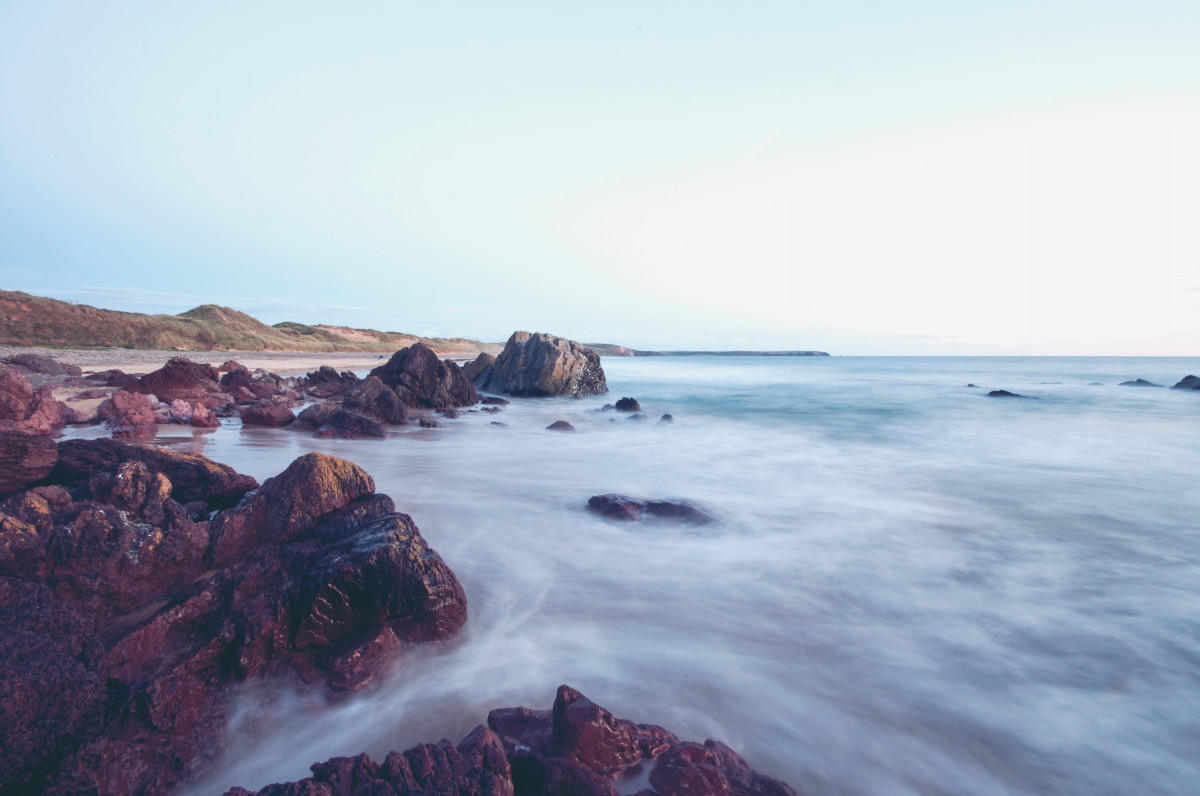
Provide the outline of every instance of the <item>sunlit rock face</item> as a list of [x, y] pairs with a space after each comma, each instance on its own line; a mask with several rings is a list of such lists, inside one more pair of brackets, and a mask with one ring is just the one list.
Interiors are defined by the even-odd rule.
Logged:
[[608, 389], [599, 354], [575, 341], [548, 334], [517, 331], [509, 338], [503, 351], [490, 366], [484, 367], [475, 375], [475, 384], [481, 391], [501, 393], [526, 397], [569, 396], [578, 397], [607, 393]]
[[161, 794], [210, 767], [221, 753], [230, 687], [254, 677], [280, 676], [334, 693], [357, 689], [372, 681], [406, 643], [445, 638], [466, 622], [466, 598], [455, 575], [387, 496], [376, 494], [373, 478], [352, 462], [310, 452], [263, 484], [203, 457], [103, 440], [59, 444], [56, 459], [42, 462], [43, 484], [0, 501], [0, 683], [0, 779], [0, 792]]

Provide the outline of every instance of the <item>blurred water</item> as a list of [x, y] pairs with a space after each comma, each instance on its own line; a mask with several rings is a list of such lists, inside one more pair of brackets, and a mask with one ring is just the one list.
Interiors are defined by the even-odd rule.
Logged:
[[[876, 358], [604, 359], [611, 395], [590, 399], [516, 400], [499, 415], [470, 414], [437, 430], [404, 429], [387, 441], [330, 441], [284, 430], [242, 430], [234, 424], [174, 441], [264, 480], [310, 449], [350, 458], [368, 470], [459, 575], [470, 600], [470, 621], [456, 641], [412, 649], [382, 687], [338, 705], [262, 685], [239, 695], [227, 761], [195, 793], [304, 777], [315, 760], [462, 737], [495, 706], [549, 707], [558, 684], [568, 682], [621, 717], [664, 725], [686, 739], [723, 739], [758, 767], [809, 794], [1194, 794], [1200, 777], [1200, 482], [1196, 457], [1200, 394], [1115, 385], [1136, 376], [1169, 385], [1200, 368], [1198, 359]], [[608, 492], [693, 499], [722, 516], [723, 523], [701, 528], [604, 522], [584, 509], [588, 496]], [[595, 409], [623, 394], [638, 397], [650, 419], [641, 423]], [[1026, 400], [986, 398], [997, 387], [1035, 397]], [[575, 424], [574, 435], [544, 431], [557, 418]]]

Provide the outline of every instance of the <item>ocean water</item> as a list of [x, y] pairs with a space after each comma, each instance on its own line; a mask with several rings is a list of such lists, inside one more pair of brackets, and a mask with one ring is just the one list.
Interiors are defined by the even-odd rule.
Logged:
[[[567, 682], [623, 718], [661, 724], [687, 739], [717, 738], [741, 752], [751, 764], [809, 794], [1195, 794], [1200, 771], [1200, 393], [1115, 386], [1137, 376], [1168, 385], [1200, 369], [1200, 359], [934, 358], [605, 358], [611, 394], [589, 399], [514, 400], [500, 415], [470, 414], [437, 430], [403, 429], [386, 441], [323, 441], [287, 430], [224, 428], [159, 441], [202, 453], [265, 480], [302, 453], [318, 450], [354, 460], [406, 511], [465, 584], [471, 619], [452, 642], [412, 648], [380, 686], [337, 704], [269, 684], [246, 688], [235, 698], [228, 757], [192, 794], [305, 777], [312, 762], [367, 751], [374, 755], [445, 737], [457, 742], [496, 706], [550, 707], [557, 685]], [[589, 496], [606, 492], [695, 500], [722, 521], [702, 527], [607, 522], [584, 509]], [[649, 418], [641, 423], [599, 408], [625, 394], [638, 398]], [[1026, 400], [986, 398], [997, 387], [1032, 396]], [[575, 424], [573, 435], [543, 430], [557, 418]]]

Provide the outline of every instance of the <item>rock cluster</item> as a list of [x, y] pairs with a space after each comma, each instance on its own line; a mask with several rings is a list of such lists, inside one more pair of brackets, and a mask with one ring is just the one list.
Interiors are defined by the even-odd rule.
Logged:
[[608, 389], [599, 354], [577, 342], [549, 334], [518, 331], [509, 338], [502, 353], [489, 365], [482, 365], [483, 354], [472, 365], [475, 385], [483, 391], [526, 397], [565, 396], [580, 397], [605, 393]]
[[464, 375], [463, 370], [453, 363], [444, 361], [430, 348], [420, 342], [395, 353], [388, 362], [372, 370], [368, 376], [378, 378], [382, 384], [393, 392], [406, 407], [413, 408], [442, 409], [474, 405], [478, 400], [475, 385]]
[[[648, 787], [637, 791], [636, 796], [797, 796], [796, 791], [783, 782], [757, 772], [727, 745], [711, 740], [702, 743], [682, 741], [662, 727], [619, 719], [568, 685], [560, 686], [551, 710], [534, 710], [524, 707], [496, 709], [456, 747], [446, 740], [390, 754], [379, 764], [365, 754], [312, 765], [313, 776], [295, 783], [270, 785], [257, 792], [257, 796], [327, 796], [334, 794], [435, 794], [442, 796], [618, 796], [615, 783], [632, 781], [649, 766]], [[235, 787], [224, 796], [254, 796], [248, 791]]]
[[0, 431], [11, 431], [46, 436], [54, 433], [69, 423], [85, 422], [86, 416], [54, 398], [52, 386], [47, 385], [34, 390], [26, 376], [15, 368], [0, 365]]
[[[263, 675], [288, 675], [333, 691], [357, 688], [372, 679], [379, 665], [407, 643], [446, 637], [466, 621], [466, 600], [456, 577], [387, 496], [375, 494], [372, 477], [350, 462], [312, 452], [263, 484], [203, 457], [106, 440], [63, 442], [0, 435], [0, 458], [24, 455], [25, 471], [4, 470], [4, 490], [41, 483], [0, 501], [0, 720], [0, 792], [161, 794], [211, 765], [221, 752], [227, 691], [238, 682]], [[13, 444], [31, 445], [23, 455]]]

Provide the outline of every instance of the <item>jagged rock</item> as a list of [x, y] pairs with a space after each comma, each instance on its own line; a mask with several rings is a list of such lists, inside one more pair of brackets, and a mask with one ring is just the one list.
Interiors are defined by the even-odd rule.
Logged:
[[1172, 389], [1200, 390], [1200, 377], [1193, 375], [1188, 375], [1172, 386]]
[[33, 389], [26, 377], [14, 368], [0, 366], [0, 421], [22, 421], [29, 416], [33, 399]]
[[434, 351], [420, 342], [395, 353], [387, 363], [372, 370], [369, 375], [379, 378], [383, 384], [392, 389], [407, 407], [440, 409], [474, 405], [478, 399], [474, 383], [464, 375], [463, 370], [452, 363], [441, 360]]
[[[56, 484], [24, 491], [0, 502], [0, 716], [0, 791], [159, 795], [213, 764], [221, 748], [230, 688], [247, 678], [289, 674], [336, 691], [362, 686], [407, 643], [446, 637], [465, 622], [466, 599], [456, 578], [387, 496], [374, 494], [371, 477], [351, 463], [318, 454], [302, 457], [241, 504], [208, 521], [203, 509], [176, 501], [188, 495], [152, 462], [161, 462], [195, 487], [199, 473], [223, 468], [200, 457], [142, 449], [109, 440], [67, 442], [56, 472], [71, 482], [71, 492]], [[497, 739], [491, 739], [492, 759], [507, 765]], [[229, 471], [232, 481], [253, 485], [253, 480]], [[487, 748], [486, 739], [476, 738], [476, 750]]]
[[640, 521], [646, 516], [656, 517], [661, 519], [699, 525], [717, 521], [717, 517], [710, 512], [688, 501], [676, 500], [642, 500], [619, 494], [610, 493], [590, 497], [588, 503], [588, 509], [609, 519], [624, 521]]
[[307, 374], [302, 384], [303, 392], [315, 397], [325, 399], [338, 395], [357, 384], [360, 380], [358, 376], [352, 372], [346, 371], [339, 374], [332, 366], [324, 365], [316, 371]]
[[111, 429], [114, 437], [123, 438], [153, 436], [157, 433], [157, 418], [150, 397], [143, 393], [133, 393], [123, 390], [119, 390], [98, 406], [97, 414]]
[[243, 425], [250, 426], [282, 427], [294, 422], [297, 416], [287, 404], [265, 399], [241, 410], [241, 417]]
[[217, 369], [207, 364], [194, 362], [184, 357], [173, 357], [161, 368], [141, 377], [140, 382], [143, 392], [155, 395], [165, 402], [180, 399], [192, 402], [202, 402], [214, 409], [227, 403], [230, 399], [222, 392]]
[[4, 496], [45, 478], [53, 468], [58, 456], [57, 445], [52, 441], [40, 436], [8, 431], [0, 431], [0, 496]]
[[567, 421], [563, 420], [558, 420], [546, 427], [546, 430], [551, 430], [565, 432], [573, 432], [575, 429], [573, 425]]
[[372, 375], [353, 387], [346, 390], [337, 398], [343, 408], [368, 416], [384, 423], [401, 425], [407, 422], [407, 409], [405, 403], [396, 392], [382, 382], [379, 377]]
[[592, 350], [575, 341], [542, 333], [515, 332], [508, 340], [504, 349], [492, 365], [477, 377], [476, 385], [480, 390], [528, 397], [561, 396], [567, 395], [577, 397], [606, 393], [607, 385], [599, 356]]
[[1138, 379], [1122, 382], [1117, 386], [1156, 387], [1162, 387], [1163, 385], [1156, 384], [1140, 378]]
[[3, 358], [3, 362], [23, 368], [33, 373], [78, 377], [82, 375], [82, 369], [78, 366], [61, 362], [49, 356], [32, 353], [24, 353]]
[[621, 397], [616, 403], [614, 408], [618, 411], [629, 412], [641, 412], [641, 407], [638, 401], [631, 397]]
[[248, 368], [235, 360], [228, 360], [217, 368], [218, 372], [223, 374], [238, 371], [248, 371]]
[[338, 410], [321, 426], [316, 430], [315, 435], [321, 438], [365, 439], [382, 439], [388, 437], [388, 430], [378, 421], [360, 414], [346, 410]]
[[481, 374], [493, 365], [496, 360], [496, 356], [488, 353], [480, 353], [475, 360], [468, 362], [463, 365], [463, 371], [465, 376], [474, 383], [478, 383], [478, 379]]

